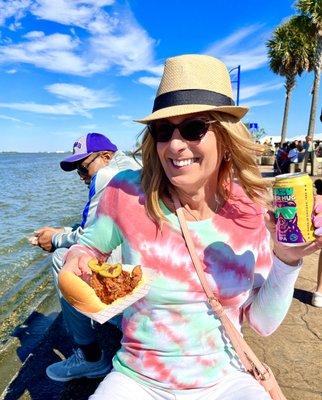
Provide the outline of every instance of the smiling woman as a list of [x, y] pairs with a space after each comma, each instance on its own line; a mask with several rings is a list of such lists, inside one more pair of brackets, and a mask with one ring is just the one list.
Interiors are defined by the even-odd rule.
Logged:
[[[122, 346], [113, 359], [113, 368], [90, 399], [95, 400], [109, 398], [123, 400], [135, 397], [146, 400], [179, 398], [183, 396], [190, 400], [201, 398], [214, 400], [231, 399], [264, 400], [271, 398], [260, 383], [243, 369], [249, 367], [244, 354], [236, 353], [235, 338], [227, 339], [227, 326], [222, 324], [222, 312], [230, 319], [229, 325], [235, 327], [237, 338], [244, 318], [260, 334], [269, 335], [279, 326], [288, 310], [303, 256], [314, 251], [322, 242], [319, 238], [312, 244], [299, 248], [289, 248], [275, 242], [274, 232], [275, 226], [264, 206], [269, 206], [268, 196], [269, 184], [262, 179], [256, 161], [256, 152], [262, 147], [254, 144], [247, 130], [240, 120], [247, 111], [247, 107], [235, 106], [228, 71], [223, 63], [212, 57], [200, 55], [182, 55], [167, 60], [151, 114], [138, 121], [148, 126], [144, 131], [141, 149], [143, 166], [142, 171], [125, 171], [115, 176], [106, 189], [101, 199], [94, 224], [84, 231], [79, 244], [68, 251], [64, 268], [86, 279], [91, 272], [87, 263], [93, 256], [103, 260], [116, 245], [124, 244], [123, 262], [137, 264], [154, 270], [155, 278], [147, 295], [124, 310], [122, 327], [123, 335]], [[195, 257], [191, 247], [195, 248], [209, 289], [206, 294], [195, 267]], [[209, 303], [214, 304], [215, 298], [224, 307], [219, 314], [209, 312]], [[270, 251], [270, 232], [273, 236], [275, 255]]]

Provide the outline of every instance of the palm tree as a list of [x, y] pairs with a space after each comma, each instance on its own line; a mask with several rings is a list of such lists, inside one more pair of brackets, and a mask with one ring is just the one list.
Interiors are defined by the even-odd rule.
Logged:
[[291, 93], [295, 85], [297, 75], [301, 75], [303, 71], [309, 69], [312, 50], [310, 42], [307, 38], [307, 33], [299, 27], [306, 24], [307, 17], [302, 15], [298, 16], [295, 16], [276, 28], [271, 39], [266, 44], [268, 49], [269, 65], [271, 70], [277, 74], [285, 77], [285, 82], [286, 96], [284, 110], [283, 121], [281, 133], [281, 143], [282, 145], [285, 141], [287, 130], [287, 124]]
[[310, 27], [309, 29], [311, 32], [308, 40], [315, 46], [312, 63], [309, 71], [314, 71], [314, 80], [312, 92], [312, 96], [308, 131], [308, 135], [313, 137], [314, 135], [317, 105], [320, 83], [320, 76], [322, 64], [322, 0], [298, 0], [296, 6], [302, 15], [309, 19]]

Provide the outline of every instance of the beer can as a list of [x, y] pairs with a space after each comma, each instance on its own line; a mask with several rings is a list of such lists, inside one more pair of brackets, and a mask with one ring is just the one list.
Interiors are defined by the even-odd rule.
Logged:
[[276, 219], [276, 233], [278, 241], [287, 245], [300, 245], [314, 240], [313, 211], [314, 202], [313, 185], [311, 178], [305, 173], [290, 173], [277, 176], [273, 187], [273, 191], [274, 211]]

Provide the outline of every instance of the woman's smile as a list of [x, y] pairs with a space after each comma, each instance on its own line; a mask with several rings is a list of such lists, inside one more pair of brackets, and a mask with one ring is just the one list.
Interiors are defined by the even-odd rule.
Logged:
[[189, 166], [195, 163], [199, 162], [199, 158], [191, 158], [179, 159], [175, 159], [169, 158], [170, 161], [174, 167], [178, 168], [182, 169], [181, 168]]

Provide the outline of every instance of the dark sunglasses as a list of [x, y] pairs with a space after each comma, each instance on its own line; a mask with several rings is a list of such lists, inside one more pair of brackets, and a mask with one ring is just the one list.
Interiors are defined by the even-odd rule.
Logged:
[[87, 176], [89, 172], [88, 169], [91, 164], [101, 155], [99, 153], [97, 156], [92, 159], [89, 163], [85, 165], [79, 164], [77, 167], [77, 173], [82, 176]]
[[166, 142], [170, 140], [172, 136], [175, 129], [178, 129], [183, 139], [190, 141], [197, 141], [201, 139], [207, 132], [210, 124], [216, 122], [215, 120], [209, 120], [209, 121], [198, 118], [192, 119], [187, 119], [179, 124], [173, 124], [165, 120], [161, 120], [153, 122], [148, 125], [148, 129], [153, 138], [157, 142]]

